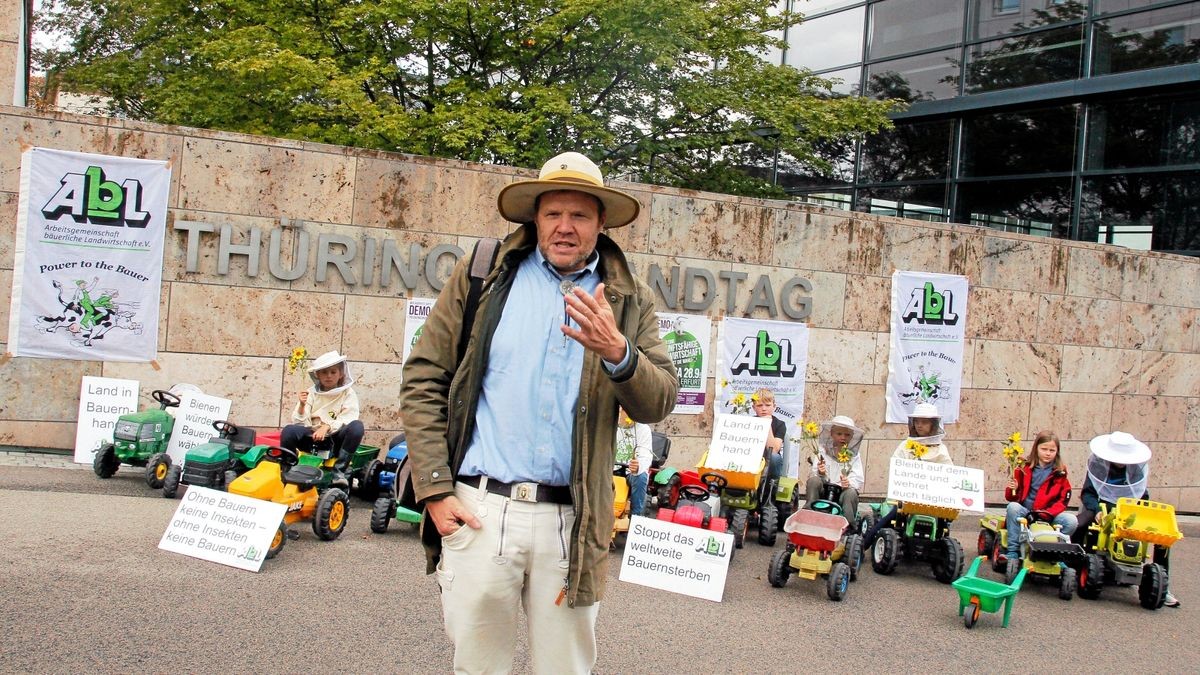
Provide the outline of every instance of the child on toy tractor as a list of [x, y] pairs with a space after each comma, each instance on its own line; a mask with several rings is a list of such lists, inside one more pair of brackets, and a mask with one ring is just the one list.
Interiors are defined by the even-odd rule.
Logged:
[[858, 515], [858, 495], [864, 484], [863, 466], [859, 450], [864, 434], [863, 430], [857, 427], [853, 419], [843, 415], [839, 415], [821, 424], [818, 440], [819, 452], [811, 466], [811, 473], [806, 483], [806, 508], [811, 508], [820, 499], [835, 501], [840, 505], [842, 515], [853, 524]]
[[313, 385], [300, 393], [292, 415], [293, 424], [288, 424], [282, 431], [280, 445], [285, 448], [310, 453], [328, 448], [337, 458], [334, 465], [336, 486], [348, 488], [349, 482], [345, 474], [353, 454], [359, 446], [364, 435], [364, 426], [359, 419], [359, 401], [352, 387], [354, 380], [346, 357], [333, 350], [318, 356], [307, 369]]
[[1005, 496], [1009, 503], [1006, 509], [1005, 524], [1007, 531], [1007, 558], [1018, 558], [1021, 531], [1020, 520], [1046, 522], [1058, 527], [1062, 534], [1069, 537], [1077, 528], [1076, 516], [1065, 511], [1072, 493], [1065, 463], [1061, 456], [1058, 437], [1051, 431], [1041, 431], [1036, 436], [1023, 466], [1016, 468], [1006, 487]]

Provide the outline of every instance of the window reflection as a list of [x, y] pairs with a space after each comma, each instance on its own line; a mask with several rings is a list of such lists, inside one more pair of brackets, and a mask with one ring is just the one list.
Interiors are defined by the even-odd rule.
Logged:
[[1110, 169], [1195, 164], [1200, 163], [1200, 95], [1193, 94], [1186, 96], [1133, 99], [1095, 104], [1090, 114], [1086, 165], [1088, 169]]
[[1066, 172], [1072, 169], [1074, 160], [1078, 111], [1077, 105], [981, 115], [964, 120], [964, 145], [961, 175], [968, 176], [986, 176], [1031, 173]]
[[1192, 172], [1180, 175], [1130, 174], [1109, 176], [1086, 179], [1082, 185], [1081, 238], [1088, 241], [1122, 245], [1140, 249], [1150, 249], [1200, 255], [1200, 175]]
[[816, 71], [861, 62], [865, 11], [865, 6], [805, 21], [789, 29], [788, 40], [789, 46], [785, 57], [788, 64]]
[[872, 60], [961, 42], [964, 4], [961, 0], [887, 0], [871, 5], [871, 24], [869, 46], [869, 53]]
[[1012, 38], [993, 41], [973, 46], [970, 51], [966, 74], [968, 79], [966, 93], [976, 93], [1079, 78], [1080, 74], [1082, 51], [1082, 24], [1065, 28], [1048, 30]]
[[1200, 58], [1200, 3], [1189, 3], [1184, 5], [1119, 17], [1095, 23], [1093, 31], [1093, 75], [1116, 73], [1195, 62]]
[[958, 203], [955, 221], [1024, 234], [1059, 237], [1067, 237], [1069, 233], [1071, 202], [1070, 178], [1042, 179], [994, 180], [960, 184], [958, 191]]
[[867, 95], [877, 98], [895, 98], [909, 102], [953, 98], [957, 93], [958, 68], [956, 56], [959, 52], [955, 49], [876, 63], [868, 65]]
[[856, 210], [868, 213], [934, 222], [947, 222], [948, 215], [944, 207], [946, 193], [945, 184], [933, 184], [890, 188], [869, 188], [860, 190]]
[[1075, 0], [1056, 3], [1039, 0], [1026, 0], [1022, 3], [1016, 0], [973, 0], [970, 35], [972, 39], [984, 39], [1040, 27], [1045, 27], [1083, 18], [1087, 10], [1087, 3]]
[[862, 166], [860, 180], [866, 183], [881, 183], [942, 178], [948, 175], [953, 123], [950, 119], [932, 122], [916, 123], [897, 123], [896, 128], [870, 136], [864, 141]]

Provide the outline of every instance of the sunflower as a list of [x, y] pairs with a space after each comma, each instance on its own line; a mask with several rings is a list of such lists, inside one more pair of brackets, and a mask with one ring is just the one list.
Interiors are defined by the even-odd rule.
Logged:
[[843, 445], [841, 449], [839, 449], [836, 458], [839, 463], [844, 464], [848, 464], [852, 460], [853, 456], [850, 452], [847, 446]]
[[292, 349], [292, 350], [287, 362], [287, 370], [289, 374], [293, 374], [308, 361], [308, 354], [307, 350], [304, 346], [300, 346]]
[[906, 444], [906, 448], [914, 459], [921, 460], [927, 453], [929, 449], [927, 446], [909, 438]]

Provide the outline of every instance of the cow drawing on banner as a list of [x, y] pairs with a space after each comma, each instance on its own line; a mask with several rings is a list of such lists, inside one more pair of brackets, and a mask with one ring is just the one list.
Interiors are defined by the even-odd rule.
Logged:
[[945, 399], [949, 397], [950, 393], [949, 383], [943, 380], [942, 374], [937, 371], [927, 373], [924, 364], [919, 367], [918, 378], [914, 381], [911, 392], [899, 394], [905, 402], [930, 402], [940, 399]]
[[73, 280], [74, 289], [68, 296], [63, 284], [57, 280], [51, 280], [57, 292], [57, 299], [63, 310], [56, 316], [37, 316], [38, 327], [48, 333], [55, 333], [60, 329], [65, 329], [70, 341], [77, 345], [92, 346], [94, 340], [103, 339], [106, 334], [114, 328], [120, 328], [141, 336], [144, 324], [134, 320], [137, 303], [117, 303], [118, 291], [111, 289], [103, 289], [98, 297], [92, 296], [100, 280], [95, 276], [91, 283], [81, 279]]

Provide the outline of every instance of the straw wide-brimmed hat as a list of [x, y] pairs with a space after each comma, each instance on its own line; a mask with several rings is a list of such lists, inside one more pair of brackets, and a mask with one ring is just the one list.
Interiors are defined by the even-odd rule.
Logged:
[[1100, 458], [1113, 463], [1126, 465], [1143, 463], [1149, 461], [1152, 453], [1149, 447], [1128, 433], [1118, 431], [1113, 433], [1097, 436], [1089, 441], [1089, 448], [1093, 454]]
[[542, 166], [538, 179], [519, 181], [506, 186], [500, 192], [498, 198], [498, 208], [501, 215], [509, 221], [520, 223], [534, 222], [536, 197], [542, 193], [560, 190], [578, 191], [597, 197], [604, 205], [606, 217], [605, 230], [625, 226], [636, 218], [640, 211], [640, 204], [635, 198], [624, 192], [604, 186], [603, 177], [598, 167], [588, 157], [576, 152], [566, 152], [551, 158]]

